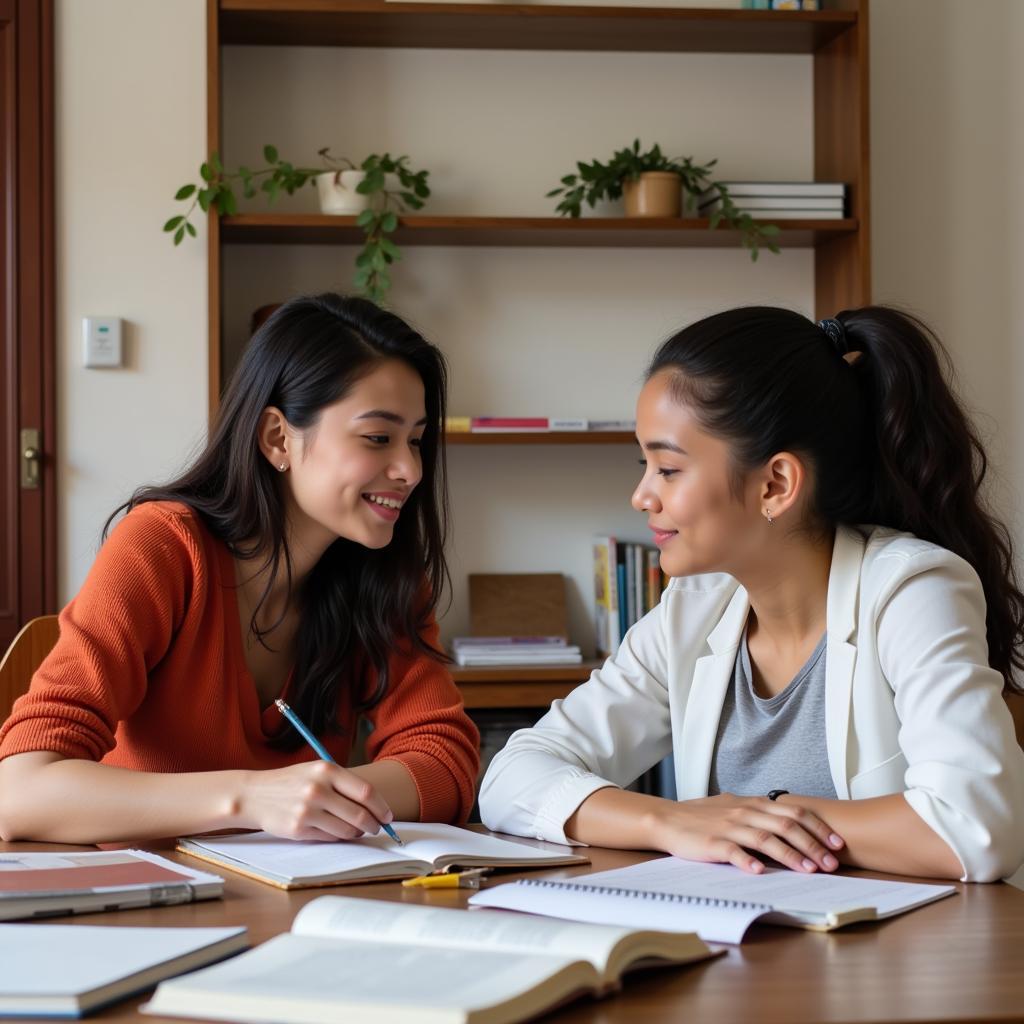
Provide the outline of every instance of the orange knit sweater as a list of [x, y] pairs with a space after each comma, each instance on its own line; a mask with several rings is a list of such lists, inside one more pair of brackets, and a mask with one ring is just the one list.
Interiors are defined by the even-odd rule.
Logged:
[[[154, 502], [141, 505], [127, 515], [104, 544], [81, 590], [60, 615], [60, 640], [34, 676], [29, 692], [18, 700], [0, 732], [0, 758], [27, 751], [45, 750], [136, 770], [170, 772], [276, 768], [316, 758], [308, 746], [289, 753], [270, 747], [267, 740], [286, 725], [274, 705], [261, 712], [255, 686], [244, 659], [232, 555], [188, 507], [176, 503]], [[444, 666], [429, 657], [395, 653], [391, 660], [388, 693], [367, 715], [373, 725], [366, 748], [369, 760], [396, 759], [409, 770], [418, 791], [422, 821], [463, 821], [471, 809], [479, 760], [477, 729], [464, 711], [460, 694]], [[339, 710], [340, 734], [322, 738], [337, 762], [347, 764], [355, 723], [351, 707]], [[432, 621], [423, 638], [437, 647], [437, 625]]]

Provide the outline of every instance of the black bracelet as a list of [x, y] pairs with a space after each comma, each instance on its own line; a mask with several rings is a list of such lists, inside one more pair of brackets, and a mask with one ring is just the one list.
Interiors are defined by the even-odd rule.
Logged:
[[772, 801], [776, 801], [780, 796], [789, 794], [789, 791], [784, 789], [772, 789], [767, 794], [767, 798]]

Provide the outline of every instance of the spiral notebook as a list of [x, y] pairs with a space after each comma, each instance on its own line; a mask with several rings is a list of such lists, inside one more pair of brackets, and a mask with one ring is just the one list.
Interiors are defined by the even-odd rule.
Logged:
[[729, 865], [702, 864], [669, 857], [567, 880], [526, 879], [493, 887], [474, 895], [469, 901], [474, 906], [518, 911], [575, 921], [670, 931], [695, 931], [703, 940], [738, 944], [754, 921], [827, 931], [855, 922], [877, 920], [908, 911], [957, 892], [954, 886], [876, 880], [820, 873], [807, 875], [782, 869], [768, 869], [761, 875], [751, 875]]

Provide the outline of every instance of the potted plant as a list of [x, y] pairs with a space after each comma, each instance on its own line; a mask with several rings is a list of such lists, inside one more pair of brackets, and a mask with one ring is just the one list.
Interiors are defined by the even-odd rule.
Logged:
[[275, 146], [267, 145], [263, 148], [264, 165], [253, 169], [243, 165], [235, 169], [225, 169], [216, 151], [199, 168], [200, 181], [183, 185], [176, 191], [175, 200], [190, 203], [186, 211], [167, 220], [162, 230], [172, 233], [175, 246], [197, 233], [190, 219], [196, 209], [229, 215], [237, 212], [236, 186], [247, 199], [262, 192], [272, 204], [282, 191], [292, 194], [308, 182], [327, 195], [334, 208], [324, 210], [333, 213], [357, 213], [356, 225], [364, 231], [364, 243], [355, 260], [354, 286], [373, 301], [383, 302], [391, 286], [389, 268], [402, 254], [390, 236], [398, 226], [398, 214], [410, 209], [420, 210], [431, 193], [427, 181], [429, 171], [410, 169], [408, 156], [393, 157], [388, 153], [368, 155], [357, 167], [350, 159], [332, 157], [327, 147], [317, 151], [327, 169], [300, 167], [281, 159]]
[[778, 226], [760, 223], [735, 207], [726, 187], [711, 178], [711, 171], [717, 161], [713, 160], [704, 165], [696, 165], [691, 157], [667, 157], [658, 144], [643, 152], [638, 138], [631, 146], [616, 151], [608, 162], [577, 162], [577, 172], [563, 176], [560, 185], [547, 193], [548, 197], [561, 196], [555, 210], [562, 215], [580, 217], [583, 201], [592, 207], [601, 199], [624, 199], [625, 215], [633, 217], [676, 217], [680, 215], [683, 195], [687, 197], [687, 209], [692, 208], [699, 196], [713, 189], [722, 204], [709, 218], [709, 228], [714, 229], [721, 223], [740, 231], [743, 245], [750, 250], [751, 260], [756, 260], [761, 246], [776, 254], [780, 251], [775, 240], [779, 232]]

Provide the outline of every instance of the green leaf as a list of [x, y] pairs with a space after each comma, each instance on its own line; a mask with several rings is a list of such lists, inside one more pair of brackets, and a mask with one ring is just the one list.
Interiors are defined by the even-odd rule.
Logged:
[[174, 236], [174, 243], [177, 247], [183, 239], [185, 230], [183, 225], [179, 226]]
[[214, 196], [214, 189], [203, 189], [198, 193], [197, 200], [200, 207], [204, 213], [208, 212], [212, 200]]
[[190, 198], [196, 190], [196, 186], [192, 184], [181, 186], [175, 195], [175, 200], [184, 200]]
[[215, 151], [211, 153], [210, 162], [214, 170], [218, 174], [222, 174], [224, 169], [218, 153]]
[[376, 218], [374, 211], [368, 209], [361, 212], [358, 216], [356, 222], [356, 226], [365, 229], [375, 222]]
[[262, 152], [267, 163], [272, 164], [277, 163], [278, 157], [278, 150], [272, 145], [265, 145]]
[[184, 215], [179, 215], [171, 218], [164, 224], [163, 231], [168, 232], [172, 231], [184, 221]]
[[200, 174], [204, 182], [208, 182], [211, 180], [212, 176], [210, 168], [208, 164], [204, 162], [200, 168]]
[[229, 215], [234, 215], [237, 211], [237, 205], [236, 198], [232, 190], [229, 186], [223, 186], [220, 190], [218, 200], [218, 206], [222, 213]]
[[393, 211], [387, 211], [382, 218], [380, 227], [383, 232], [388, 233], [395, 231], [398, 225], [398, 219], [396, 215]]
[[355, 265], [357, 268], [368, 267], [370, 262], [371, 252], [365, 248], [356, 256]]
[[426, 198], [430, 196], [430, 191], [426, 184], [418, 180], [414, 187], [415, 194], [420, 198]]
[[185, 225], [186, 230], [189, 236], [194, 238], [198, 235], [195, 228], [190, 222], [186, 222]]
[[380, 245], [381, 251], [392, 260], [397, 260], [401, 258], [401, 253], [399, 247], [391, 240], [387, 238], [381, 238]]
[[766, 236], [777, 236], [780, 232], [779, 226], [771, 224], [761, 225], [761, 233]]

